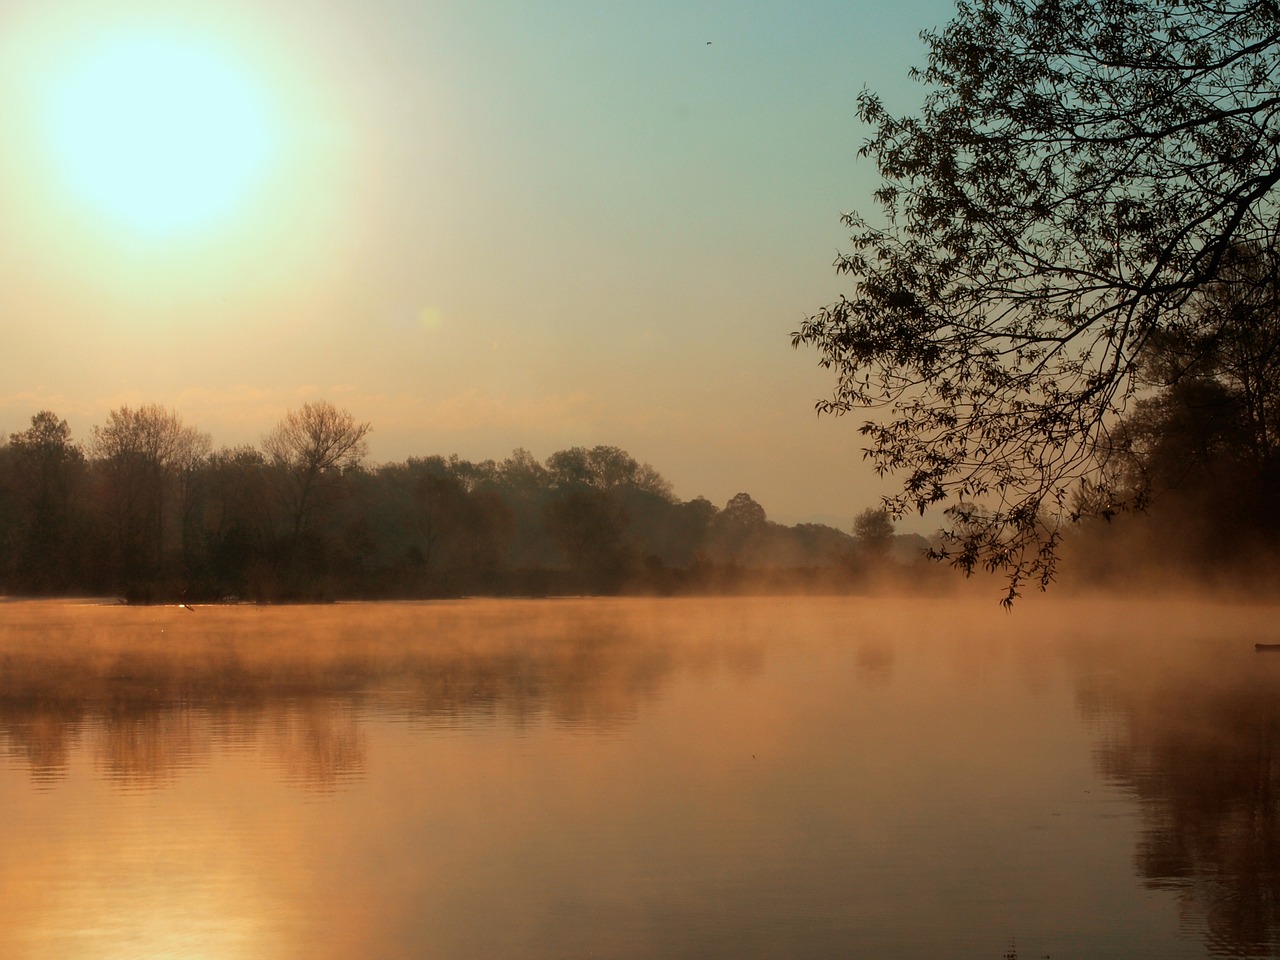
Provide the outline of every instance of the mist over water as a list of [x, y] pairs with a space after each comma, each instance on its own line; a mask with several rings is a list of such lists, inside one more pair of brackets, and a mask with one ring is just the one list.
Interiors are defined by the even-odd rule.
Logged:
[[1269, 957], [1280, 947], [1275, 748], [1280, 656], [1253, 651], [1274, 638], [1275, 609], [1267, 605], [1029, 597], [1005, 615], [985, 592], [980, 599], [737, 598], [674, 600], [475, 601], [287, 607], [136, 607], [14, 602], [0, 606], [0, 833], [0, 955], [17, 958], [58, 956], [371, 957], [577, 956], [632, 957]]

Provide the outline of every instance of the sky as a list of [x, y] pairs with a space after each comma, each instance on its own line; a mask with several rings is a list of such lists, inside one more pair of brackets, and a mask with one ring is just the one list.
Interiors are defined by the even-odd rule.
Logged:
[[160, 403], [223, 445], [257, 443], [287, 411], [323, 397], [371, 424], [372, 463], [436, 454], [500, 460], [521, 446], [540, 459], [569, 446], [615, 445], [659, 469], [683, 500], [703, 495], [718, 505], [747, 491], [780, 523], [818, 520], [843, 526], [890, 488], [861, 457], [860, 417], [818, 418], [813, 407], [834, 385], [812, 351], [791, 349], [790, 332], [845, 290], [831, 265], [848, 240], [841, 213], [873, 210], [874, 165], [855, 156], [868, 131], [854, 117], [856, 94], [870, 87], [898, 111], [911, 111], [923, 96], [906, 74], [925, 58], [919, 32], [949, 20], [951, 5], [941, 0], [754, 2], [434, 0], [148, 2], [16, 0], [0, 10], [0, 105], [9, 131], [0, 146], [0, 436], [24, 429], [41, 408], [64, 416], [81, 443], [115, 406]]

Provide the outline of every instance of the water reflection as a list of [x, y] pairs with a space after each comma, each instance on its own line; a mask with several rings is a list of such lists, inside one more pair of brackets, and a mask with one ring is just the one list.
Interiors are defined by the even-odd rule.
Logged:
[[1187, 922], [1198, 929], [1216, 956], [1269, 957], [1280, 955], [1280, 656], [1254, 653], [1248, 634], [1223, 640], [1173, 638], [1156, 648], [1113, 643], [1088, 650], [1080, 688], [1081, 707], [1099, 726], [1097, 764], [1106, 777], [1128, 789], [1139, 801], [1144, 825], [1135, 852], [1136, 871], [1154, 887], [1174, 890]]
[[1003, 614], [992, 604], [760, 598], [716, 601], [564, 601], [180, 610], [5, 604], [0, 629], [0, 957], [253, 957], [258, 960], [504, 956], [695, 957], [1000, 957], [1013, 941], [1020, 956], [1180, 960], [1206, 956], [1268, 957], [1277, 954], [1275, 753], [1280, 657], [1252, 653], [1272, 619], [1267, 611], [1066, 603]]
[[611, 617], [597, 607], [569, 602], [516, 604], [354, 605], [314, 608], [201, 607], [193, 614], [179, 607], [139, 608], [8, 603], [0, 633], [0, 743], [7, 754], [26, 763], [33, 781], [48, 785], [66, 776], [72, 746], [87, 741], [102, 777], [130, 788], [166, 785], [222, 747], [251, 744], [268, 749], [285, 778], [322, 791], [363, 776], [367, 751], [361, 717], [370, 711], [436, 725], [473, 724], [500, 719], [518, 729], [545, 720], [602, 733], [633, 721], [639, 703], [655, 698], [677, 667], [697, 672], [722, 662], [741, 675], [758, 669], [762, 650], [749, 644], [678, 641], [672, 625], [688, 626], [678, 606], [642, 621]]

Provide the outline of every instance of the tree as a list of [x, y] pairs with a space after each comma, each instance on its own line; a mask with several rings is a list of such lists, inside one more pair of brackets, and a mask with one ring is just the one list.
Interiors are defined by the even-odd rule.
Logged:
[[701, 496], [677, 505], [673, 513], [673, 565], [686, 567], [705, 559], [708, 537], [719, 511], [706, 497]]
[[180, 547], [185, 576], [189, 579], [193, 576], [204, 546], [201, 513], [207, 494], [205, 469], [212, 452], [211, 436], [189, 427], [181, 427], [173, 439], [168, 468], [173, 487], [178, 529], [180, 533]]
[[25, 585], [38, 590], [62, 589], [69, 585], [73, 571], [72, 542], [76, 495], [84, 473], [84, 457], [79, 447], [73, 443], [67, 422], [46, 409], [35, 414], [28, 429], [11, 435], [8, 451], [24, 518], [17, 539], [18, 572]]
[[712, 518], [709, 526], [711, 554], [715, 559], [731, 563], [746, 563], [755, 553], [766, 552], [759, 549], [769, 529], [766, 510], [747, 493], [741, 492], [732, 496], [723, 509]]
[[629, 570], [632, 558], [625, 536], [629, 523], [629, 517], [616, 498], [602, 490], [588, 487], [572, 491], [546, 504], [543, 510], [544, 525], [581, 587], [593, 592], [611, 592], [619, 586]]
[[1153, 336], [1146, 352], [1144, 375], [1159, 391], [1152, 400], [1159, 404], [1181, 391], [1199, 389], [1220, 393], [1222, 400], [1208, 408], [1220, 425], [1236, 434], [1231, 455], [1259, 476], [1275, 472], [1280, 454], [1280, 251], [1241, 244], [1227, 252], [1218, 276], [1197, 294], [1185, 316]]
[[315, 512], [341, 491], [344, 473], [358, 467], [367, 453], [366, 437], [371, 430], [370, 424], [357, 422], [349, 412], [339, 409], [328, 401], [306, 402], [300, 410], [290, 411], [263, 441], [263, 448], [281, 476], [281, 496], [287, 512], [295, 541], [307, 529]]
[[[148, 592], [147, 584], [160, 574], [176, 528], [185, 537], [189, 529], [184, 520], [189, 513], [190, 476], [208, 455], [211, 445], [209, 436], [183, 424], [178, 414], [154, 404], [133, 409], [125, 405], [109, 412], [105, 425], [93, 427], [89, 446], [104, 484], [108, 512], [112, 519], [117, 582], [128, 591]], [[176, 523], [168, 523], [175, 508], [178, 514]]]
[[460, 481], [450, 476], [427, 473], [414, 486], [415, 526], [421, 535], [420, 550], [424, 567], [440, 567], [457, 578], [490, 579], [502, 563], [514, 520], [511, 510], [492, 491], [484, 490], [468, 492]]
[[516, 448], [507, 459], [493, 465], [488, 477], [480, 486], [499, 496], [508, 506], [514, 515], [514, 523], [508, 554], [509, 563], [516, 569], [528, 570], [556, 563], [560, 556], [560, 551], [548, 536], [545, 525], [544, 509], [552, 497], [551, 482], [547, 469], [526, 449]]
[[668, 500], [673, 500], [671, 485], [650, 464], [641, 464], [619, 447], [601, 445], [590, 448], [575, 447], [554, 453], [547, 459], [546, 468], [552, 484], [561, 489], [588, 487], [604, 491], [613, 491], [627, 488], [654, 494]]
[[222, 447], [208, 457], [203, 475], [205, 507], [201, 523], [207, 557], [209, 587], [215, 595], [244, 595], [249, 585], [249, 573], [256, 568], [261, 572], [272, 536], [271, 523], [272, 494], [265, 458], [257, 449], [247, 445], [233, 448]]
[[[1184, 316], [1152, 336], [1143, 355], [1142, 377], [1152, 388], [1122, 419], [1110, 439], [1114, 475], [1109, 492], [1147, 507], [1152, 520], [1144, 531], [1127, 530], [1123, 542], [1132, 554], [1158, 557], [1162, 565], [1190, 563], [1200, 575], [1225, 575], [1237, 580], [1273, 553], [1280, 526], [1280, 290], [1274, 268], [1276, 252], [1241, 246], [1228, 253], [1219, 277], [1197, 294]], [[1119, 540], [1094, 531], [1095, 549], [1115, 549]], [[1114, 513], [1114, 507], [1104, 500], [1094, 512]]]
[[977, 564], [1009, 574], [1008, 603], [1027, 580], [1048, 586], [1073, 492], [1084, 480], [1106, 485], [1109, 430], [1140, 388], [1140, 359], [1151, 338], [1178, 322], [1197, 293], [1221, 278], [1232, 250], [1245, 243], [1272, 250], [1279, 226], [1275, 190], [1280, 181], [1280, 10], [1274, 2], [1091, 0], [974, 0], [942, 31], [924, 33], [928, 66], [913, 74], [930, 88], [919, 116], [894, 117], [873, 92], [859, 95], [858, 116], [875, 129], [860, 152], [874, 159], [883, 181], [876, 194], [883, 222], [848, 214], [852, 251], [837, 259], [837, 269], [856, 283], [853, 292], [804, 321], [792, 342], [817, 348], [822, 366], [836, 372], [835, 392], [818, 409], [837, 414], [877, 407], [883, 416], [862, 426], [876, 470], [902, 475], [902, 490], [889, 504], [895, 515], [966, 500], [982, 503], [984, 524], [966, 523], [941, 552], [970, 572]]
[[867, 507], [854, 519], [853, 534], [862, 550], [873, 557], [882, 558], [887, 554], [895, 529], [893, 520], [889, 511], [884, 508]]
[[764, 508], [747, 493], [741, 492], [736, 494], [727, 502], [725, 507], [716, 517], [717, 522], [725, 527], [748, 532], [756, 532], [767, 524], [767, 516]]
[[[505, 492], [512, 494], [521, 536], [517, 538], [516, 554], [524, 562], [555, 563], [557, 556], [567, 564], [585, 589], [599, 592], [615, 589], [637, 562], [661, 567], [666, 523], [676, 504], [670, 483], [650, 464], [643, 464], [616, 446], [598, 445], [590, 448], [574, 447], [554, 452], [542, 466], [520, 460], [530, 455], [519, 450], [499, 468]], [[534, 516], [542, 518], [540, 528], [530, 529], [526, 522]], [[528, 549], [539, 541], [552, 547], [552, 551]], [[537, 491], [530, 497], [525, 491]]]

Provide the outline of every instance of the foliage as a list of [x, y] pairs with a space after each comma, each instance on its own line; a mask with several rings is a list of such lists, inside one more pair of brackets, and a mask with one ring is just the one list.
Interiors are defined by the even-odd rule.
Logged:
[[589, 592], [613, 592], [625, 575], [631, 560], [625, 538], [630, 519], [626, 511], [618, 501], [601, 490], [588, 489], [572, 491], [547, 503], [543, 513], [545, 527], [575, 577], [577, 588]]
[[867, 407], [882, 413], [862, 427], [877, 470], [902, 474], [902, 490], [890, 503], [895, 514], [965, 501], [980, 505], [942, 552], [969, 572], [978, 565], [1009, 574], [1009, 603], [1028, 579], [1044, 588], [1054, 577], [1057, 547], [1081, 481], [1107, 486], [1111, 428], [1139, 388], [1142, 357], [1151, 340], [1180, 323], [1194, 297], [1222, 279], [1232, 251], [1244, 243], [1271, 250], [1278, 221], [1274, 192], [1280, 178], [1280, 100], [1277, 96], [1280, 8], [1270, 2], [1091, 0], [978, 0], [958, 5], [956, 17], [942, 31], [925, 33], [927, 66], [914, 74], [929, 90], [919, 116], [894, 117], [873, 92], [860, 94], [857, 114], [874, 129], [861, 154], [873, 158], [884, 181], [876, 193], [882, 220], [847, 215], [853, 247], [836, 265], [854, 284], [853, 292], [804, 321], [792, 340], [818, 349], [821, 365], [836, 371], [836, 387], [819, 410], [840, 414]]
[[[1111, 497], [1142, 504], [1154, 521], [1143, 538], [1131, 531], [1133, 561], [1157, 555], [1165, 565], [1191, 566], [1197, 574], [1217, 573], [1237, 579], [1272, 553], [1280, 525], [1280, 436], [1276, 430], [1280, 398], [1280, 296], [1274, 251], [1241, 246], [1228, 253], [1219, 278], [1200, 291], [1180, 318], [1151, 338], [1143, 355], [1142, 376], [1151, 389], [1120, 422], [1112, 437], [1108, 459], [1112, 466]], [[1079, 508], [1080, 514], [1116, 512], [1098, 490], [1098, 501]], [[1093, 530], [1093, 553], [1104, 547], [1114, 551], [1118, 543]]]
[[467, 491], [463, 483], [454, 477], [428, 474], [418, 480], [413, 490], [423, 566], [429, 568], [432, 564], [453, 570], [469, 570], [485, 579], [501, 566], [512, 534], [514, 514], [491, 490]]
[[893, 519], [889, 511], [884, 508], [867, 507], [854, 519], [853, 534], [862, 549], [874, 555], [883, 555], [888, 549], [895, 530]]
[[741, 491], [729, 500], [717, 520], [718, 525], [727, 530], [749, 532], [763, 528], [767, 521], [765, 509], [747, 493]]
[[598, 446], [591, 448], [575, 447], [555, 453], [547, 459], [546, 468], [553, 484], [561, 488], [586, 487], [607, 491], [628, 488], [645, 491], [669, 500], [673, 498], [670, 485], [650, 464], [641, 464], [624, 451], [614, 446]]
[[[1147, 401], [1148, 408], [1200, 409], [1212, 420], [1212, 427], [1219, 435], [1216, 452], [1240, 463], [1251, 472], [1263, 474], [1274, 472], [1280, 453], [1280, 256], [1274, 248], [1261, 249], [1243, 244], [1229, 251], [1217, 278], [1198, 293], [1186, 314], [1151, 338], [1145, 358], [1144, 375], [1159, 391]], [[1206, 394], [1197, 401], [1176, 399], [1179, 394]]]
[[763, 506], [741, 492], [720, 509], [701, 496], [682, 503], [659, 472], [616, 447], [568, 448], [539, 461], [523, 449], [500, 461], [433, 455], [368, 467], [363, 462], [368, 425], [324, 402], [290, 414], [262, 445], [212, 449], [209, 438], [161, 407], [118, 408], [92, 431], [86, 453], [75, 444], [66, 423], [45, 410], [0, 450], [0, 590], [118, 592], [133, 600], [251, 598], [259, 601], [550, 593], [683, 592], [755, 589], [854, 589], [869, 583], [871, 570], [855, 570], [846, 563], [854, 542], [848, 533], [812, 523], [789, 527], [768, 521]]

